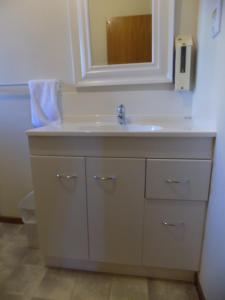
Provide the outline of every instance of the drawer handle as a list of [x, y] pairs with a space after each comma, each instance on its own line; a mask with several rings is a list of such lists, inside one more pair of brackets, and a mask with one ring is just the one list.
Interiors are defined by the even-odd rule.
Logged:
[[172, 227], [184, 226], [184, 222], [176, 223], [170, 223], [166, 221], [163, 221], [162, 224], [163, 226]]
[[116, 176], [104, 177], [98, 176], [94, 176], [94, 179], [100, 181], [104, 182], [111, 181], [115, 181], [117, 179]]
[[75, 175], [70, 175], [56, 174], [57, 179], [62, 180], [60, 179], [72, 180], [70, 179], [75, 179], [79, 176]]
[[169, 184], [186, 184], [190, 183], [190, 179], [178, 180], [170, 179], [166, 179], [165, 182]]

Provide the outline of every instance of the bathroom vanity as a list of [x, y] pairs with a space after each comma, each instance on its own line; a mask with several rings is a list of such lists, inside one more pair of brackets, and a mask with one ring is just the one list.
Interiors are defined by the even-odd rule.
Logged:
[[166, 122], [155, 125], [124, 126], [96, 123], [67, 123], [57, 126], [50, 126], [28, 131], [34, 188], [36, 197], [40, 244], [47, 265], [87, 270], [141, 275], [193, 281], [195, 272], [199, 270], [210, 186], [215, 131], [206, 128], [200, 123], [196, 124], [191, 120], [181, 120], [177, 122]]

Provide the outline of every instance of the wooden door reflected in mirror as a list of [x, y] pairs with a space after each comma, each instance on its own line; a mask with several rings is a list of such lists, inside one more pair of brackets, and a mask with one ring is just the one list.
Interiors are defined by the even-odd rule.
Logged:
[[152, 63], [152, 0], [88, 0], [89, 12], [90, 34], [91, 49], [92, 65], [108, 65], [121, 64], [144, 63]]
[[152, 19], [151, 15], [138, 15], [136, 16], [114, 17], [109, 19], [107, 22], [107, 54], [108, 64], [124, 64], [137, 63], [152, 62]]

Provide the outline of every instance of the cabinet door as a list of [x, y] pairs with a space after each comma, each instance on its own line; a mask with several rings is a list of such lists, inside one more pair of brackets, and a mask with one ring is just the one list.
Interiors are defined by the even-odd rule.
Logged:
[[90, 249], [90, 256], [91, 260], [112, 263], [135, 265], [140, 265], [141, 261], [142, 249], [143, 223], [144, 197], [145, 173], [145, 161], [141, 159], [116, 159], [108, 158], [104, 159], [96, 158], [89, 158], [87, 161], [87, 180], [88, 202], [89, 235]]
[[32, 163], [33, 181], [37, 206], [39, 233], [41, 246], [45, 256], [52, 257], [79, 259], [88, 259], [87, 216], [85, 178], [85, 161], [83, 158], [45, 157], [37, 157], [32, 157]]
[[155, 200], [146, 200], [145, 213], [143, 260], [145, 266], [164, 268], [181, 269], [185, 270], [198, 271], [200, 262], [204, 223], [206, 207], [205, 202], [191, 201]]

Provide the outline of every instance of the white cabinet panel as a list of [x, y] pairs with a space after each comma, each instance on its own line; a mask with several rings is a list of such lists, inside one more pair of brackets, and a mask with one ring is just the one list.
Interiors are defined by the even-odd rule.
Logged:
[[147, 161], [147, 169], [146, 192], [146, 197], [152, 199], [163, 199], [196, 200], [207, 201], [209, 189], [211, 172], [211, 160], [183, 160], [161, 159], [151, 159]]
[[87, 180], [88, 202], [89, 235], [90, 243], [90, 259], [94, 261], [123, 264], [136, 265], [141, 265], [143, 226], [144, 200], [145, 170], [145, 160], [141, 159], [119, 159], [107, 158], [109, 159], [87, 158]]
[[[47, 157], [32, 157], [32, 163], [33, 181], [37, 206], [39, 231], [41, 246], [45, 256], [74, 259], [88, 259], [88, 244], [87, 221], [86, 191], [85, 186], [85, 160], [81, 158]], [[58, 175], [65, 176], [73, 176], [71, 177], [61, 177]]]
[[182, 269], [185, 270], [198, 271], [200, 262], [203, 233], [206, 206], [205, 202], [191, 201], [146, 200], [145, 211], [144, 239], [143, 258], [143, 265], [148, 266], [162, 268]]

